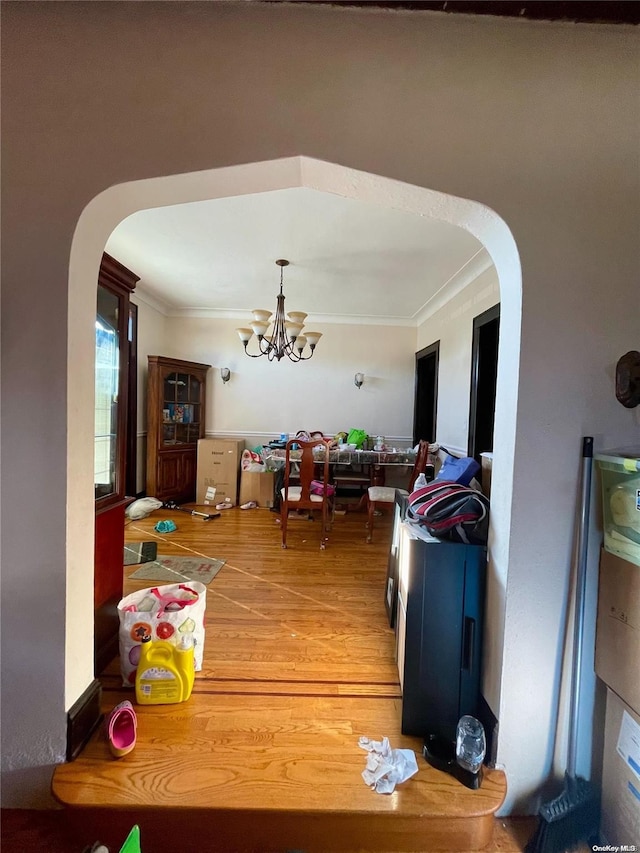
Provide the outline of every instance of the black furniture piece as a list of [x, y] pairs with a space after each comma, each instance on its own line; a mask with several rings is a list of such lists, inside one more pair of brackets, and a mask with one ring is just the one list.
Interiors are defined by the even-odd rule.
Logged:
[[402, 734], [426, 737], [432, 735], [454, 742], [458, 720], [463, 714], [478, 715], [486, 569], [486, 547], [437, 541], [411, 523], [403, 522], [400, 527], [398, 558], [398, 594], [396, 628], [398, 666], [402, 690]]

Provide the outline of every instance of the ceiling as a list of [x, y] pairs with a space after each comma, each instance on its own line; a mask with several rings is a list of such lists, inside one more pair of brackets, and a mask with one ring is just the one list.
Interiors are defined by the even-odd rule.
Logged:
[[441, 221], [306, 188], [289, 189], [143, 210], [130, 216], [114, 229], [105, 249], [141, 278], [137, 289], [153, 299], [167, 315], [190, 315], [247, 319], [252, 309], [263, 308], [274, 311], [281, 273], [274, 261], [283, 257], [291, 262], [284, 270], [284, 290], [287, 310], [302, 310], [308, 313], [307, 328], [313, 319], [335, 322], [387, 322], [415, 325], [434, 302], [465, 283], [490, 264], [482, 245], [466, 231]]

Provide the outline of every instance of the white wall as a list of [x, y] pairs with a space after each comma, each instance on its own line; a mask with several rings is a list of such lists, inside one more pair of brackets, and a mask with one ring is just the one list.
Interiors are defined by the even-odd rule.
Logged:
[[460, 450], [466, 454], [468, 445], [473, 323], [475, 317], [499, 302], [499, 284], [495, 267], [491, 266], [443, 307], [421, 324], [417, 331], [418, 351], [440, 341], [437, 410], [436, 440], [447, 448]]
[[[300, 430], [320, 430], [329, 435], [353, 427], [365, 429], [371, 435], [383, 434], [411, 442], [413, 418], [413, 378], [416, 329], [407, 327], [329, 324], [316, 324], [323, 333], [313, 358], [304, 363], [291, 363], [287, 359], [272, 364], [265, 358], [252, 359], [246, 356], [235, 329], [241, 324], [240, 320], [181, 318], [167, 318], [166, 355], [212, 364], [213, 368], [209, 373], [206, 429], [208, 434], [265, 434], [275, 438], [282, 432], [294, 433]], [[231, 368], [231, 379], [225, 386], [220, 379], [219, 369], [224, 366]], [[365, 382], [359, 392], [352, 380], [357, 371], [365, 373]], [[247, 349], [255, 353], [255, 338]]]
[[[47, 791], [49, 766], [64, 757], [66, 709], [86, 685], [87, 634], [83, 620], [91, 609], [92, 500], [89, 419], [82, 416], [92, 398], [91, 346], [96, 276], [102, 249], [115, 221], [90, 201], [107, 188], [120, 184], [132, 207], [138, 180], [302, 154], [482, 203], [506, 221], [519, 249], [523, 286], [521, 358], [498, 366], [518, 377], [519, 387], [503, 388], [501, 405], [515, 413], [516, 441], [493, 471], [500, 490], [491, 500], [510, 521], [494, 546], [503, 554], [495, 587], [509, 593], [497, 605], [505, 627], [499, 647], [500, 758], [508, 773], [507, 810], [530, 811], [552, 761], [581, 435], [594, 434], [597, 448], [637, 442], [639, 410], [624, 410], [613, 395], [613, 366], [622, 353], [638, 347], [638, 169], [637, 32], [631, 28], [526, 22], [266, 4], [83, 4], [35, 3], [3, 7], [3, 164], [3, 336], [3, 428], [2, 805], [33, 804]], [[516, 293], [501, 292], [503, 338], [519, 336], [520, 322]], [[598, 533], [594, 525], [588, 611], [592, 621]], [[85, 279], [70, 278], [69, 255], [75, 230], [74, 254]], [[588, 774], [588, 740], [582, 736], [578, 770]], [[88, 204], [97, 217], [79, 219]]]

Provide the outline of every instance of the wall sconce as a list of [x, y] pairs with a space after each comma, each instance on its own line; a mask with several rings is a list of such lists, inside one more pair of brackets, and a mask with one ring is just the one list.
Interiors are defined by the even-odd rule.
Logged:
[[360, 389], [364, 381], [364, 374], [360, 372], [359, 372], [355, 374], [354, 379], [354, 383], [357, 388]]
[[221, 367], [220, 372], [221, 378], [224, 384], [225, 384], [229, 381], [230, 377], [230, 369], [227, 367]]

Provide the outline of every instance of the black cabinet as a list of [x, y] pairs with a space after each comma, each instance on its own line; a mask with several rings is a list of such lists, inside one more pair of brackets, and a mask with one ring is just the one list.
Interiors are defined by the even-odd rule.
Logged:
[[432, 734], [454, 741], [458, 719], [465, 714], [477, 716], [479, 703], [486, 568], [486, 547], [445, 542], [426, 537], [412, 525], [405, 522], [400, 525], [398, 552], [398, 593], [396, 626], [398, 667], [402, 689], [402, 733], [410, 735], [424, 736]]

